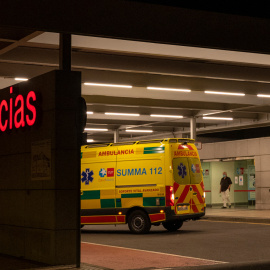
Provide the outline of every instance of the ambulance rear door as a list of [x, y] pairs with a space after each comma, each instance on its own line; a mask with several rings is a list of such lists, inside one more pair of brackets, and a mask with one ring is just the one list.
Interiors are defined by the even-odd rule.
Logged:
[[204, 190], [203, 179], [202, 175], [201, 166], [199, 158], [195, 157], [189, 157], [188, 159], [190, 175], [190, 181], [191, 187], [190, 185], [191, 199], [191, 213], [200, 213], [204, 211], [204, 196], [203, 198]]
[[190, 184], [190, 175], [188, 158], [184, 157], [176, 157], [178, 158], [173, 158], [173, 169], [174, 187], [173, 185], [174, 191], [174, 208], [175, 214], [181, 215], [182, 214], [188, 214], [190, 213], [191, 203], [192, 193], [191, 195], [192, 188]]

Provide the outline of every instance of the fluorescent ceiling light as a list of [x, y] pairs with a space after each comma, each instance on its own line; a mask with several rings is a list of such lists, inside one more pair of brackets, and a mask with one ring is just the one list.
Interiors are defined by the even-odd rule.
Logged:
[[84, 83], [84, 85], [95, 86], [111, 87], [115, 87], [126, 88], [132, 88], [132, 86], [128, 85], [120, 85], [110, 84], [94, 83]]
[[204, 93], [209, 94], [225, 95], [242, 96], [246, 96], [245, 95], [244, 93], [240, 93], [226, 92], [209, 91], [204, 91]]
[[149, 116], [154, 117], [159, 117], [163, 118], [161, 117], [168, 118], [183, 118], [183, 116], [179, 115], [180, 116], [174, 115], [162, 115], [152, 114]]
[[126, 129], [126, 132], [130, 132], [134, 133], [138, 132], [139, 133], [151, 133], [154, 131], [152, 130], [138, 130]]
[[92, 139], [87, 139], [87, 142], [94, 142], [94, 140]]
[[26, 78], [20, 78], [16, 77], [15, 80], [18, 81], [28, 81], [28, 79]]
[[208, 117], [204, 116], [203, 119], [212, 120], [225, 120], [232, 121], [233, 119], [233, 118], [219, 117]]
[[147, 87], [148, 90], [156, 90], [167, 91], [171, 91], [186, 92], [191, 92], [191, 91], [190, 89], [186, 89], [170, 88], [154, 87]]
[[96, 128], [85, 128], [85, 131], [108, 131], [108, 129]]
[[93, 112], [91, 111], [87, 111], [87, 114], [93, 114]]
[[261, 94], [257, 94], [258, 97], [261, 97], [270, 98], [270, 95]]
[[116, 115], [121, 116], [140, 116], [140, 114], [136, 114], [126, 113], [119, 113], [105, 112], [105, 115], [114, 115], [118, 116]]

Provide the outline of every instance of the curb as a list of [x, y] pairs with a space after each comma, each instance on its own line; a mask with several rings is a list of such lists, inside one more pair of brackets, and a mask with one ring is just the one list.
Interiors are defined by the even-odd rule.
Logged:
[[222, 221], [240, 222], [249, 223], [267, 224], [270, 224], [270, 219], [258, 218], [251, 218], [237, 217], [233, 217], [215, 216], [205, 216], [200, 219], [205, 220]]

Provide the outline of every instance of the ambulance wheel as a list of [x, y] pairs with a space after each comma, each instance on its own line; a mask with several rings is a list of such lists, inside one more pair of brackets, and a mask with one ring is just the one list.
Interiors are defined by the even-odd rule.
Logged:
[[163, 222], [162, 224], [164, 228], [171, 232], [172, 232], [176, 231], [182, 227], [183, 223], [183, 221], [181, 220], [172, 220], [174, 221]]
[[131, 232], [137, 234], [141, 234], [148, 233], [151, 227], [151, 224], [147, 214], [144, 212], [140, 210], [136, 210], [130, 214], [128, 218], [128, 225]]

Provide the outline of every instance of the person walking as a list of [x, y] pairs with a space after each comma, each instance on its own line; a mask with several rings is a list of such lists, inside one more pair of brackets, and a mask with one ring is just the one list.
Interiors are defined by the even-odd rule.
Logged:
[[227, 202], [230, 209], [231, 208], [231, 204], [230, 200], [229, 195], [230, 188], [232, 184], [231, 178], [227, 176], [227, 172], [223, 172], [223, 177], [221, 178], [220, 185], [220, 192], [222, 197], [223, 203], [223, 209], [227, 208]]

